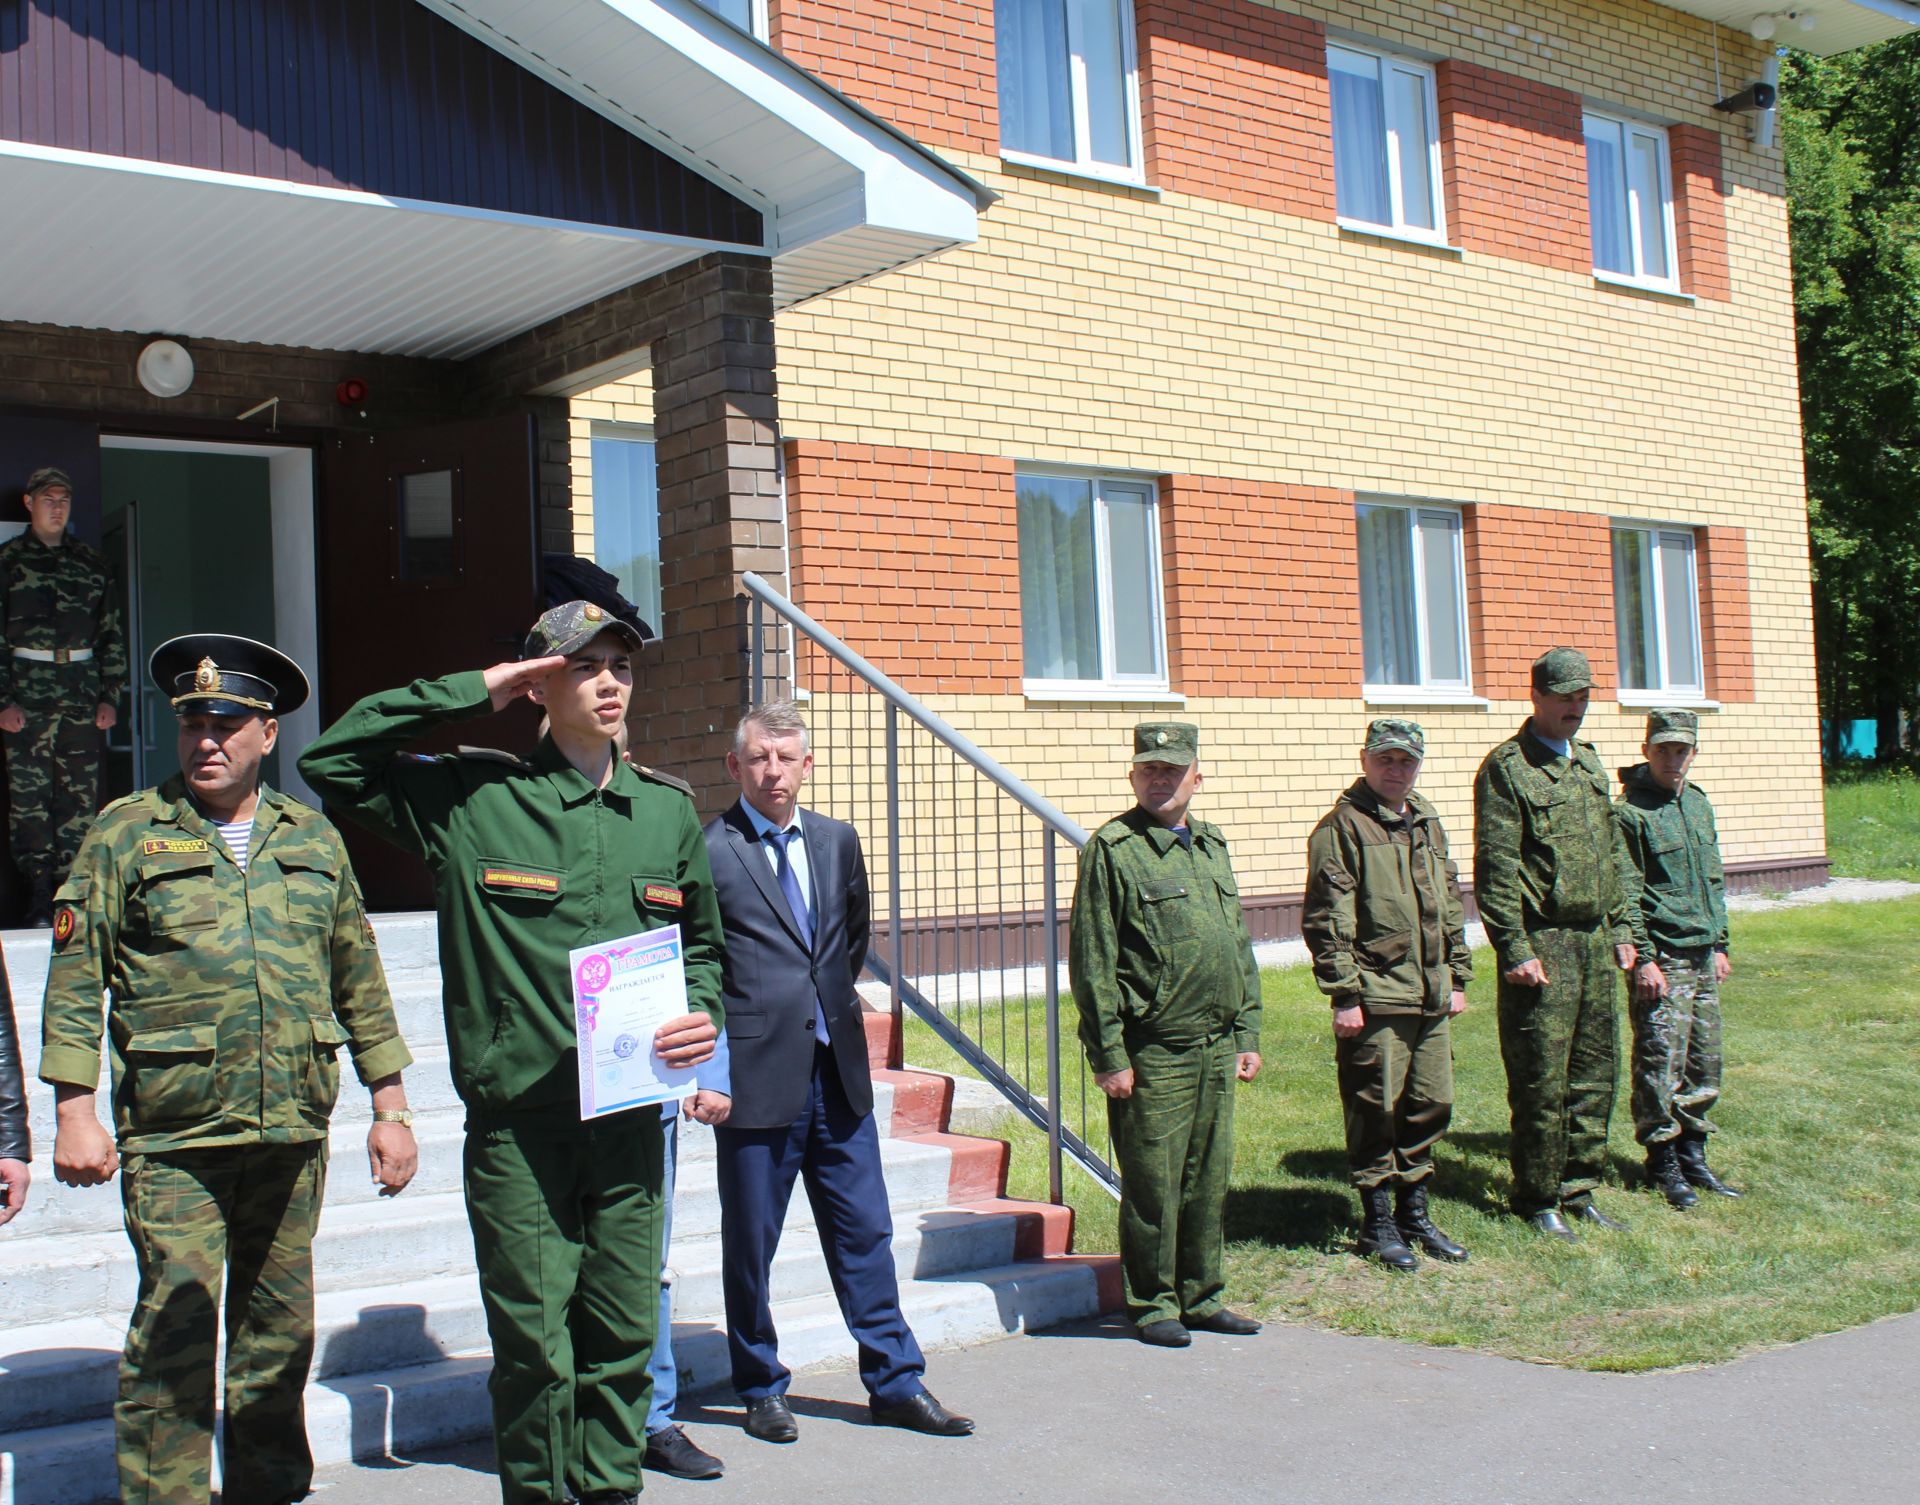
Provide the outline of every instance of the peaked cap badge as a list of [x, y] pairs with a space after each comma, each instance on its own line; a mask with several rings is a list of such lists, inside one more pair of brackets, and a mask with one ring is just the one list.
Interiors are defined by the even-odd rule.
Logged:
[[221, 677], [218, 667], [209, 655], [202, 658], [196, 669], [194, 679], [194, 688], [197, 693], [217, 693], [221, 688]]
[[1163, 746], [1167, 744], [1169, 740], [1169, 732], [1162, 730], [1156, 734], [1156, 743]]

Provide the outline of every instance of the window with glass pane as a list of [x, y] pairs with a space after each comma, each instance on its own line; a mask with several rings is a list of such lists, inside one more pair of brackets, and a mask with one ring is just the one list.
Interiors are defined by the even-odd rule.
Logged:
[[400, 560], [399, 576], [402, 580], [415, 581], [453, 578], [458, 572], [455, 527], [455, 474], [450, 470], [405, 474], [398, 481]]
[[591, 477], [594, 529], [594, 562], [617, 578], [622, 594], [639, 608], [640, 617], [658, 634], [662, 633], [661, 547], [655, 447], [651, 439], [595, 436], [591, 442]]
[[1472, 683], [1466, 621], [1462, 518], [1452, 509], [1362, 503], [1356, 510], [1365, 681], [1368, 685], [1466, 690]]
[[996, 40], [1002, 149], [1008, 152], [1130, 175], [1138, 174], [1137, 112], [1135, 106], [1132, 0], [996, 0]]
[[1622, 689], [1704, 695], [1694, 536], [1690, 530], [1618, 527], [1613, 531], [1613, 559], [1617, 641]]
[[722, 17], [741, 29], [758, 36], [760, 31], [756, 24], [754, 0], [699, 0], [707, 9]]
[[1021, 473], [1016, 482], [1023, 626], [1024, 673], [1029, 682], [1164, 685], [1166, 677], [1156, 498], [1153, 486], [1126, 480]]
[[1336, 45], [1328, 49], [1336, 181], [1336, 209], [1341, 218], [1402, 230], [1442, 235], [1443, 219], [1434, 74], [1425, 65]]
[[1584, 117], [1594, 269], [1619, 277], [1668, 285], [1675, 283], [1673, 212], [1666, 135], [1656, 128], [1590, 114]]

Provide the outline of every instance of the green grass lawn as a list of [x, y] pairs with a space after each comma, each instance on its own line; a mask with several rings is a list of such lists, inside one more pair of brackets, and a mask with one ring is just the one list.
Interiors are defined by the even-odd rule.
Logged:
[[[1350, 1253], [1356, 1205], [1346, 1182], [1328, 1013], [1303, 967], [1266, 973], [1265, 1071], [1238, 1099], [1236, 1172], [1228, 1206], [1230, 1300], [1264, 1317], [1594, 1369], [1627, 1371], [1711, 1362], [1920, 1307], [1920, 976], [1920, 899], [1735, 916], [1734, 973], [1725, 990], [1727, 1077], [1713, 1164], [1753, 1193], [1737, 1203], [1709, 1197], [1685, 1215], [1646, 1193], [1609, 1187], [1598, 1196], [1603, 1209], [1632, 1221], [1631, 1233], [1591, 1236], [1571, 1247], [1539, 1237], [1505, 1212], [1507, 1117], [1487, 955], [1455, 1035], [1457, 1107], [1452, 1131], [1437, 1153], [1435, 1220], [1474, 1252], [1464, 1267], [1426, 1261], [1415, 1275], [1391, 1273]], [[1076, 1248], [1090, 1252], [1115, 1248], [1114, 1202], [1071, 1166], [1067, 1193], [1078, 1214]], [[1014, 1196], [1046, 1197], [1045, 1139], [1009, 1114]], [[1618, 1180], [1637, 1185], [1641, 1154], [1633, 1141], [1623, 1080], [1611, 1145]], [[909, 1021], [908, 1060], [950, 1070], [954, 1060], [918, 1021]]]
[[1825, 792], [1828, 851], [1834, 876], [1920, 880], [1920, 778], [1907, 768], [1895, 768], [1859, 773], [1843, 771], [1831, 776]]

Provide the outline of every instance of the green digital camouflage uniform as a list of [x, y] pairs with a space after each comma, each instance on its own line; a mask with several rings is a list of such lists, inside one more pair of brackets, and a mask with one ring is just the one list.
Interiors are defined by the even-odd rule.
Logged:
[[1449, 1015], [1452, 991], [1467, 987], [1472, 971], [1456, 868], [1449, 855], [1446, 834], [1432, 806], [1418, 794], [1409, 795], [1404, 817], [1385, 808], [1363, 777], [1350, 786], [1310, 835], [1302, 933], [1313, 959], [1316, 983], [1335, 1008], [1360, 1006], [1367, 1024], [1360, 1036], [1336, 1039], [1336, 1064], [1344, 1114], [1350, 1178], [1355, 1188], [1420, 1184], [1432, 1176], [1431, 1149], [1450, 1125], [1453, 1085]]
[[261, 789], [244, 875], [179, 778], [115, 802], [98, 818], [58, 896], [43, 1024], [42, 1081], [92, 1089], [99, 1079], [103, 988], [112, 994], [104, 1022], [126, 1226], [137, 1257], [140, 1281], [114, 1408], [122, 1501], [127, 1505], [206, 1505], [215, 1407], [216, 1335], [224, 1268], [227, 1341], [223, 1441], [226, 1499], [270, 1505], [303, 1497], [312, 1482], [302, 1397], [315, 1341], [311, 1245], [324, 1187], [328, 1120], [339, 1089], [338, 1050], [346, 1045], [363, 1083], [394, 1074], [409, 1064], [373, 939], [339, 834], [316, 812], [282, 793]]
[[1712, 806], [1705, 793], [1689, 780], [1677, 796], [1656, 781], [1645, 763], [1621, 770], [1623, 793], [1615, 805], [1624, 834], [1622, 880], [1629, 897], [1628, 916], [1641, 960], [1655, 958], [1669, 988], [1666, 997], [1630, 1003], [1634, 1037], [1631, 1102], [1637, 1141], [1649, 1144], [1715, 1132], [1707, 1114], [1720, 1097], [1722, 1071], [1721, 1012], [1713, 955], [1729, 949], [1723, 873]]
[[[1617, 1084], [1616, 945], [1632, 940], [1620, 881], [1621, 839], [1605, 772], [1591, 743], [1574, 738], [1566, 758], [1533, 735], [1531, 721], [1486, 756], [1475, 780], [1475, 899], [1497, 958], [1499, 1027], [1510, 1104], [1514, 1211], [1524, 1217], [1585, 1201], [1604, 1176], [1608, 1128]], [[1531, 958], [1540, 960], [1549, 981], [1541, 988], [1512, 985], [1503, 975]]]
[[582, 1124], [568, 951], [671, 924], [681, 927], [688, 1004], [720, 1024], [723, 933], [700, 824], [685, 787], [617, 762], [609, 785], [598, 789], [545, 737], [527, 762], [504, 754], [405, 755], [404, 746], [430, 731], [491, 710], [483, 675], [475, 670], [366, 697], [310, 747], [299, 763], [304, 778], [341, 811], [425, 859], [434, 874], [452, 1080], [468, 1110], [464, 1183], [495, 1366], [489, 1383], [505, 1505], [539, 1505], [597, 1491], [639, 1492], [661, 1265], [663, 1158], [662, 1115], [656, 1105]]
[[1135, 1071], [1132, 1097], [1108, 1100], [1109, 1124], [1122, 1182], [1119, 1234], [1127, 1314], [1137, 1324], [1208, 1317], [1223, 1306], [1223, 1207], [1232, 1171], [1233, 1096], [1238, 1053], [1259, 1050], [1260, 983], [1226, 844], [1217, 826], [1190, 820], [1191, 846], [1137, 808], [1099, 828], [1082, 852], [1070, 926], [1070, 974], [1081, 1039], [1095, 1072]]
[[[128, 683], [127, 649], [120, 614], [104, 556], [69, 533], [59, 547], [47, 547], [29, 531], [0, 545], [0, 708], [17, 704], [27, 719], [22, 731], [4, 733], [10, 806], [10, 842], [14, 863], [42, 901], [63, 881], [97, 808], [103, 736], [94, 723], [99, 704], [117, 704]], [[78, 662], [45, 662], [14, 656], [18, 648], [39, 652], [87, 651], [93, 656]]]

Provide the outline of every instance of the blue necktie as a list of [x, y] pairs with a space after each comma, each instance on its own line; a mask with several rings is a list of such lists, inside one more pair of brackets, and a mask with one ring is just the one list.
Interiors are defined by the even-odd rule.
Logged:
[[[789, 844], [800, 837], [800, 830], [796, 829], [768, 833], [767, 839], [773, 843], [779, 884], [796, 926], [803, 945], [811, 955], [813, 945], [813, 930], [808, 904], [799, 884], [789, 851]], [[828, 1043], [828, 1032], [822, 1006], [816, 996], [814, 1030], [815, 1038], [821, 1045]]]

